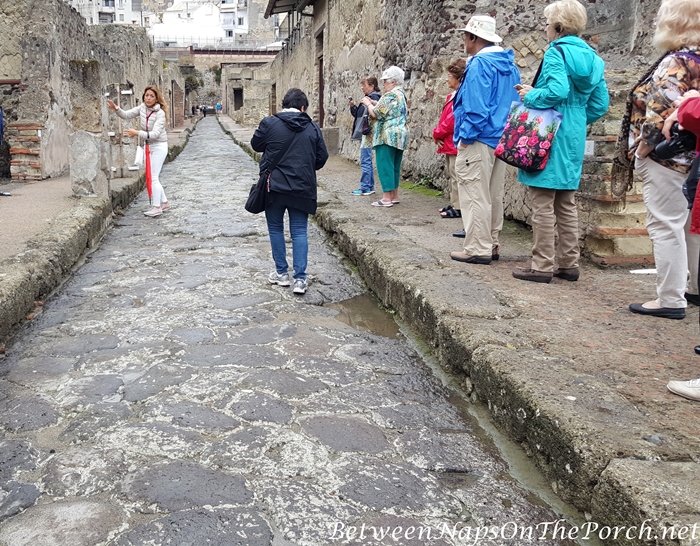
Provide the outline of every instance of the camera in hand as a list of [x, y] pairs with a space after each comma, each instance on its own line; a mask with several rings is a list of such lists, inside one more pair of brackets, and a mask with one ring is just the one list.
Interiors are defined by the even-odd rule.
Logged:
[[695, 149], [696, 143], [696, 138], [694, 134], [689, 131], [679, 129], [678, 123], [674, 123], [670, 130], [671, 140], [665, 140], [656, 145], [654, 152], [657, 157], [664, 160], [673, 158], [678, 155]]

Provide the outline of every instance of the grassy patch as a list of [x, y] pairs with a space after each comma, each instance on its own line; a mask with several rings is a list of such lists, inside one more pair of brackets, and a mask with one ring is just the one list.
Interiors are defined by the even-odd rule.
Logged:
[[435, 188], [430, 183], [429, 179], [422, 179], [417, 182], [402, 182], [401, 188], [406, 189], [417, 192], [423, 195], [434, 197], [438, 197], [443, 195], [443, 191]]

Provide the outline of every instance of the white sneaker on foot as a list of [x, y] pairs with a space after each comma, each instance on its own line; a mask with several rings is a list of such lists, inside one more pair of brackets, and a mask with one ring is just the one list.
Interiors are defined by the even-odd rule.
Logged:
[[686, 381], [670, 381], [667, 385], [668, 390], [673, 393], [684, 397], [690, 400], [700, 401], [700, 378]]
[[293, 292], [293, 293], [298, 294], [305, 294], [305, 291], [306, 293], [308, 287], [307, 282], [305, 279], [296, 279], [294, 283]]
[[291, 283], [288, 273], [282, 274], [278, 274], [275, 270], [269, 274], [268, 280], [270, 284], [276, 284], [283, 287], [289, 287]]
[[169, 202], [163, 202], [161, 205], [161, 210], [164, 211], [165, 211], [171, 208], [172, 204], [168, 201]]
[[155, 217], [161, 215], [162, 215], [163, 211], [160, 207], [152, 207], [152, 208], [145, 212], [144, 213], [145, 216], [151, 217]]

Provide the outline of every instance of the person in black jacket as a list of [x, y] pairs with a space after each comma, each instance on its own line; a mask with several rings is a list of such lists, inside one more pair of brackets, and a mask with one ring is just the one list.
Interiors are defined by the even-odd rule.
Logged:
[[[363, 135], [362, 130], [364, 118], [369, 114], [364, 104], [355, 105], [352, 97], [348, 97], [351, 113], [354, 117], [353, 129], [351, 139], [361, 141], [360, 158], [360, 162], [362, 171], [360, 184], [360, 188], [352, 192], [353, 195], [371, 195], [375, 193], [374, 186], [374, 172], [372, 158], [373, 137], [372, 134], [374, 128], [375, 120], [371, 118], [367, 118], [370, 129], [370, 133]], [[378, 91], [378, 82], [376, 78], [372, 76], [367, 76], [360, 81], [363, 94], [371, 99], [375, 104], [381, 97]]]
[[294, 278], [293, 293], [304, 294], [307, 289], [308, 240], [307, 236], [308, 214], [315, 214], [317, 206], [317, 194], [316, 171], [324, 166], [329, 156], [320, 129], [306, 113], [309, 104], [306, 96], [300, 89], [292, 88], [285, 95], [282, 104], [283, 109], [275, 115], [264, 118], [250, 140], [253, 150], [264, 153], [259, 163], [261, 176], [287, 146], [287, 142], [292, 139], [291, 144], [270, 175], [270, 187], [269, 200], [265, 210], [273, 258], [276, 270], [269, 275], [269, 283], [281, 286], [290, 286], [284, 232], [284, 212], [288, 212], [292, 246]]

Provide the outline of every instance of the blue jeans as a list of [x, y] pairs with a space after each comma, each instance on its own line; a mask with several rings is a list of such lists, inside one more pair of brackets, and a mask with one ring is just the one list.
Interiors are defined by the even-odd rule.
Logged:
[[372, 148], [360, 148], [360, 162], [362, 171], [360, 184], [360, 188], [363, 192], [374, 191], [374, 175], [372, 159]]
[[308, 255], [308, 239], [307, 234], [308, 214], [300, 210], [278, 203], [267, 205], [265, 212], [272, 252], [277, 274], [288, 274], [288, 265], [286, 257], [286, 250], [284, 230], [284, 212], [288, 211], [290, 231], [292, 242], [292, 251], [294, 274], [293, 279], [306, 279], [306, 271]]

